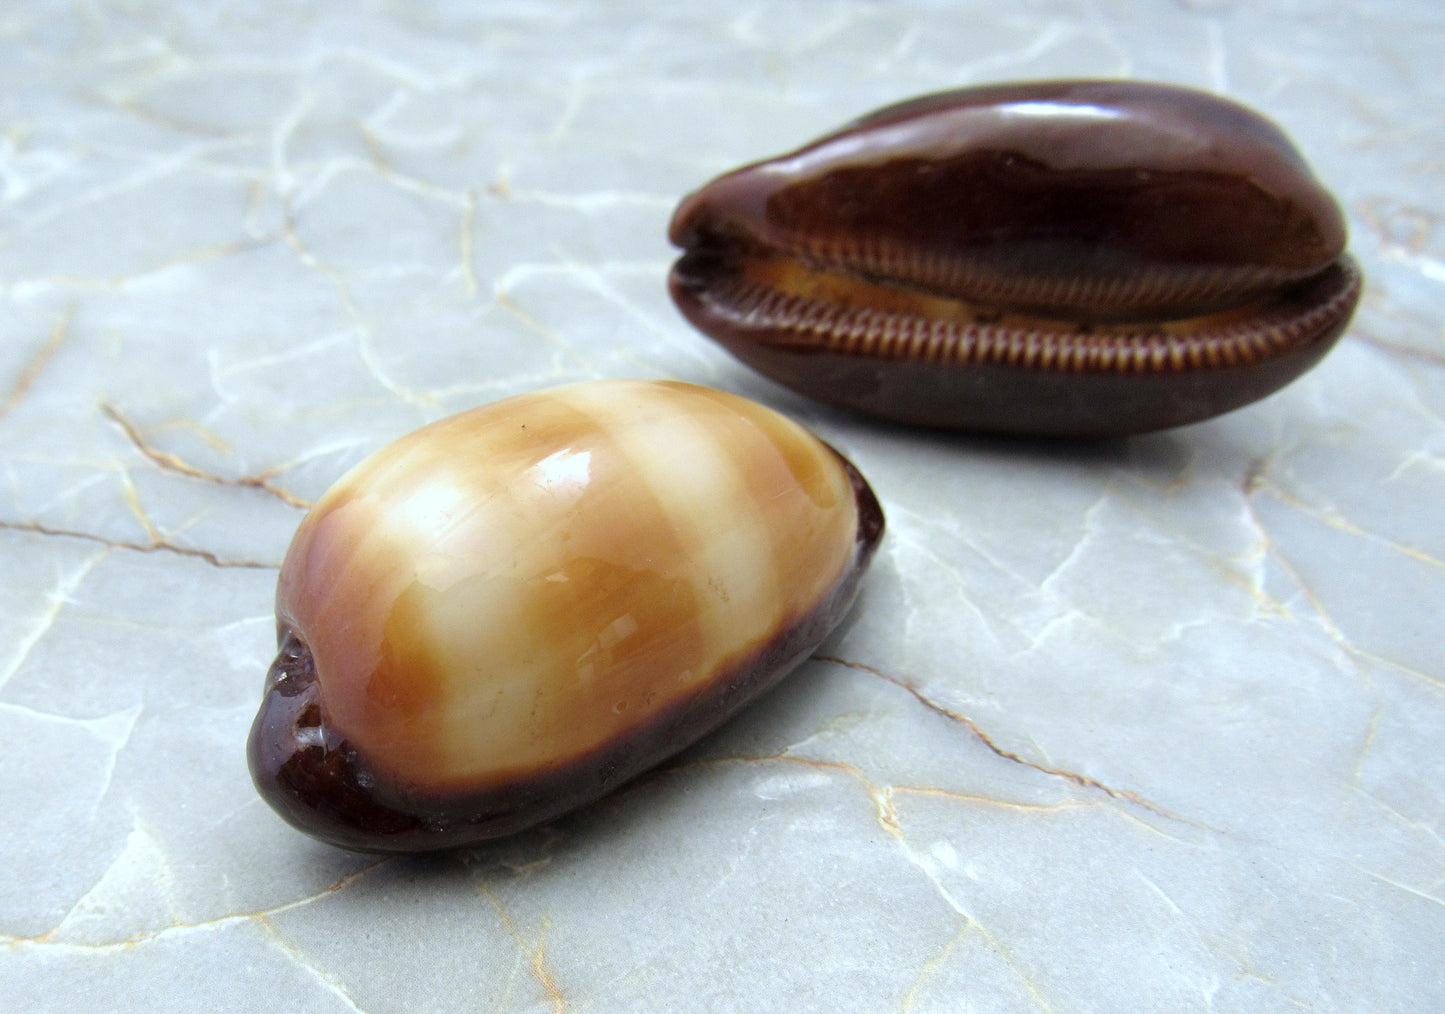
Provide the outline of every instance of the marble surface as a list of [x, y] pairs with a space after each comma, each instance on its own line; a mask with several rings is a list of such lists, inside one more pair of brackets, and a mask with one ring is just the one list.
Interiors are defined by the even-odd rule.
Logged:
[[[1445, 10], [1409, 0], [1028, 0], [1022, 3], [860, 2], [212, 2], [8, 0], [0, 9], [0, 813], [0, 1008], [18, 1011], [830, 1011], [1434, 1011], [1445, 1008], [1445, 669], [1439, 651], [1445, 602], [1445, 248], [1441, 86]], [[792, 413], [849, 453], [880, 491], [891, 529], [852, 621], [778, 691], [688, 753], [595, 807], [509, 841], [447, 856], [377, 859], [315, 844], [279, 821], [251, 790], [242, 748], [271, 652], [275, 570], [306, 504], [370, 449], [430, 419], [510, 394], [582, 378], [673, 377], [736, 390]], [[1134, 76], [1213, 88], [1264, 110], [1289, 130], [1346, 206], [1369, 287], [1352, 331], [1319, 368], [1279, 395], [1226, 417], [1161, 435], [1080, 446], [950, 436], [882, 426], [808, 403], [751, 374], [688, 328], [665, 297], [666, 221], [678, 197], [731, 165], [780, 151], [884, 102], [963, 83], [1049, 76]]]

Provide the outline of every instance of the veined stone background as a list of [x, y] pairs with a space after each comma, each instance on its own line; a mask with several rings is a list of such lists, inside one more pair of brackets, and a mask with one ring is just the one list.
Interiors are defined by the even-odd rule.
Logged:
[[[0, 1008], [21, 1012], [530, 1012], [1437, 1011], [1445, 1008], [1445, 329], [1444, 7], [1415, 0], [1025, 0], [1021, 2], [612, 2], [5, 0], [0, 16]], [[283, 824], [253, 793], [242, 748], [275, 641], [270, 605], [278, 565], [305, 505], [369, 451], [416, 426], [469, 406], [558, 383], [616, 375], [679, 378], [747, 394], [796, 416], [849, 454], [881, 494], [891, 529], [851, 622], [781, 688], [695, 748], [593, 808], [500, 844], [420, 859], [351, 855], [311, 841]], [[986, 81], [1065, 76], [1154, 78], [1212, 89], [1256, 107], [1285, 126], [1346, 207], [1368, 288], [1352, 330], [1317, 370], [1265, 402], [1173, 433], [1083, 445], [996, 440], [887, 427], [807, 402], [752, 374], [686, 326], [665, 295], [667, 218], [679, 197], [728, 167], [785, 150], [877, 106], [924, 92]]]

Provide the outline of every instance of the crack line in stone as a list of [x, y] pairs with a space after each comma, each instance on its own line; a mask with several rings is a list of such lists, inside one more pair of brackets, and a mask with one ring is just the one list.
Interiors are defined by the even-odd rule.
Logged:
[[[111, 549], [107, 548], [93, 554], [70, 574], [63, 577], [57, 586], [47, 595], [48, 608], [38, 624], [28, 633], [18, 638], [11, 658], [0, 672], [0, 687], [5, 686], [24, 664], [35, 647], [54, 625], [65, 605], [69, 603], [70, 597], [88, 575], [109, 553]], [[1, 521], [0, 528], [12, 530]]]
[[12, 388], [0, 403], [0, 421], [5, 420], [25, 396], [49, 363], [68, 333], [73, 308], [68, 308], [52, 330], [50, 334], [23, 369]]
[[1388, 668], [1422, 680], [1436, 690], [1445, 690], [1445, 679], [1389, 658], [1342, 641], [1340, 645], [1347, 654]]
[[[1299, 592], [1309, 604], [1325, 634], [1346, 656], [1385, 666], [1418, 678], [1436, 689], [1445, 689], [1445, 680], [1395, 660], [1352, 644], [1326, 608], [1324, 602], [1281, 550], [1271, 542], [1268, 550], [1277, 565], [1290, 577]], [[1251, 516], [1261, 531], [1265, 531], [1264, 526], [1258, 520], [1250, 503], [1249, 508]]]
[[522, 953], [530, 952], [531, 967], [533, 974], [548, 995], [554, 1012], [564, 1012], [567, 1005], [565, 997], [561, 992], [545, 959], [545, 935], [551, 924], [545, 917], [534, 947], [528, 948], [514, 917], [489, 886], [479, 881], [477, 887], [489, 902], [509, 935]]
[[1249, 490], [1250, 494], [1263, 493], [1282, 505], [1295, 509], [1321, 524], [1341, 532], [1379, 543], [1391, 550], [1429, 565], [1445, 568], [1445, 560], [1361, 527], [1336, 513], [1312, 505], [1259, 476]]
[[127, 438], [141, 454], [161, 469], [222, 486], [259, 489], [296, 508], [306, 510], [312, 507], [311, 503], [295, 496], [269, 480], [282, 469], [270, 469], [256, 476], [225, 477], [195, 467], [173, 454], [150, 447], [143, 438], [136, 426], [111, 405], [102, 403], [99, 408], [103, 414], [120, 428]]
[[917, 993], [947, 960], [961, 940], [977, 927], [971, 920], [964, 918], [963, 923], [938, 954], [925, 961], [904, 997], [901, 1010], [903, 1014], [909, 1014], [913, 1010]]
[[940, 898], [961, 917], [978, 930], [987, 945], [1019, 980], [1035, 1004], [1044, 1012], [1052, 1012], [1052, 1007], [1031, 980], [1018, 965], [1011, 954], [995, 937], [967, 908], [942, 881], [937, 872], [936, 865], [917, 853], [905, 840], [901, 844], [905, 859], [929, 881]]
[[160, 260], [137, 267], [129, 273], [112, 276], [68, 274], [61, 274], [41, 279], [29, 279], [13, 284], [12, 291], [23, 285], [32, 290], [45, 291], [59, 290], [108, 291], [120, 290], [149, 278], [153, 278], [180, 266], [195, 265], [264, 247], [276, 241], [274, 234], [261, 237], [197, 247]]
[[140, 501], [140, 497], [128, 470], [121, 467], [119, 475], [127, 505], [152, 544], [156, 544], [162, 541], [163, 537], [149, 517]]
[[351, 285], [341, 270], [317, 257], [306, 245], [295, 229], [291, 211], [292, 202], [288, 201], [283, 224], [283, 235], [288, 246], [304, 265], [326, 277], [334, 287], [352, 323], [352, 335], [357, 356], [362, 365], [378, 385], [399, 399], [427, 414], [435, 409], [435, 399], [429, 395], [414, 391], [392, 378], [375, 356], [371, 345], [375, 334], [374, 328], [354, 297]]
[[1187, 913], [1153, 880], [1136, 868], [1131, 872], [1161, 899], [1194, 939], [1197, 945], [1208, 954], [1221, 956], [1237, 966], [1237, 975], [1247, 977], [1272, 985], [1276, 982], [1254, 968], [1247, 956], [1235, 952], [1216, 941], [1198, 925], [1194, 919]]
[[545, 918], [542, 933], [539, 939], [533, 957], [532, 970], [547, 992], [552, 1002], [553, 1009], [556, 1014], [561, 1014], [566, 1008], [566, 1001], [555, 982], [554, 978], [545, 958], [545, 944], [543, 939], [548, 925]]
[[1413, 819], [1379, 798], [1356, 785], [1351, 785], [1352, 790], [1362, 796], [1371, 804], [1382, 809], [1395, 820], [1405, 827], [1422, 833], [1430, 837], [1442, 851], [1445, 851], [1445, 837], [1423, 820]]
[[1356, 865], [1357, 869], [1371, 878], [1402, 891], [1416, 896], [1439, 906], [1445, 907], [1445, 900], [1421, 890], [1398, 882], [1383, 875]]
[[[1169, 841], [1194, 847], [1201, 847], [1197, 841], [1171, 834], [1123, 808], [1112, 805], [1102, 800], [1090, 800], [1071, 798], [1066, 801], [1054, 803], [1025, 803], [940, 788], [905, 785], [899, 785], [888, 788], [890, 800], [896, 795], [934, 797], [985, 805], [1026, 812], [1055, 813], [1098, 806], [1110, 806], [1111, 812], [1147, 831]], [[1224, 833], [1200, 823], [1173, 818], [1181, 823], [1219, 834]]]
[[256, 917], [263, 930], [289, 959], [312, 975], [326, 990], [339, 998], [349, 1009], [357, 1014], [367, 1014], [353, 1000], [342, 982], [316, 965], [298, 948], [292, 944], [276, 929], [265, 914]]
[[814, 654], [813, 659], [868, 673], [884, 680], [906, 691], [926, 708], [941, 716], [964, 726], [988, 749], [1001, 758], [1036, 770], [1044, 774], [1064, 779], [1080, 787], [1098, 790], [1115, 799], [1130, 802], [1162, 817], [1208, 830], [1214, 830], [1171, 813], [1134, 792], [1115, 789], [1094, 778], [1064, 769], [1038, 764], [999, 746], [970, 718], [936, 703], [912, 686], [869, 665], [833, 656]]
[[17, 937], [0, 935], [0, 946], [12, 947], [21, 944], [83, 952], [104, 953], [129, 950], [161, 939], [192, 931], [216, 929], [253, 920], [268, 920], [272, 917], [303, 907], [342, 890], [369, 873], [397, 860], [400, 856], [385, 856], [360, 869], [345, 875], [315, 894], [280, 904], [271, 908], [248, 913], [228, 914], [194, 923], [176, 924], [118, 941], [99, 944], [80, 944], [51, 941], [51, 936], [58, 930], [58, 926], [33, 937]]
[[177, 545], [161, 540], [147, 544], [112, 539], [93, 533], [73, 530], [53, 528], [37, 522], [19, 522], [0, 520], [0, 530], [22, 532], [52, 537], [71, 538], [94, 542], [113, 549], [122, 549], [145, 553], [168, 552], [199, 559], [219, 568], [230, 568], [279, 570], [281, 565], [245, 560], [232, 560], [222, 559], [210, 551]]
[[[896, 795], [928, 796], [1023, 811], [1055, 812], [1109, 805], [1103, 801], [1093, 801], [1074, 798], [1058, 803], [1022, 803], [930, 786], [889, 785], [881, 789], [875, 785], [855, 766], [845, 761], [799, 756], [785, 750], [769, 755], [734, 755], [690, 761], [654, 769], [612, 794], [619, 799], [648, 784], [653, 780], [693, 768], [724, 764], [786, 763], [846, 775], [864, 789], [875, 808], [877, 822], [882, 830], [906, 845], [907, 841], [894, 801]], [[1118, 807], [1112, 807], [1110, 811], [1168, 840], [1191, 845], [1195, 843], [1171, 835]]]
[[1376, 741], [1380, 724], [1384, 710], [1383, 706], [1377, 706], [1372, 715], [1362, 744], [1357, 754], [1356, 761], [1352, 768], [1350, 785], [1358, 790], [1362, 769], [1372, 751]]

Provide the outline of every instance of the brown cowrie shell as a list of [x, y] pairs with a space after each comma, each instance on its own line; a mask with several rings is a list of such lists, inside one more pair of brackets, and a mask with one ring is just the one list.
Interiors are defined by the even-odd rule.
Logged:
[[318, 838], [359, 851], [413, 851], [449, 848], [515, 832], [590, 802], [699, 738], [774, 684], [812, 652], [847, 612], [883, 529], [883, 515], [869, 486], [846, 460], [793, 422], [753, 402], [707, 388], [657, 381], [597, 381], [512, 398], [432, 424], [374, 453], [335, 484], [304, 519], [281, 566], [276, 605], [280, 646], [249, 741], [249, 763], [258, 791], [287, 821]]
[[1017, 434], [1097, 436], [1143, 432], [1200, 420], [1254, 401], [1284, 386], [1318, 361], [1343, 332], [1358, 300], [1362, 279], [1346, 248], [1342, 212], [1279, 128], [1245, 107], [1211, 95], [1174, 86], [1120, 81], [1059, 81], [988, 86], [923, 97], [876, 112], [794, 152], [731, 171], [682, 201], [671, 224], [670, 239], [684, 250], [669, 281], [675, 302], [691, 322], [757, 371], [814, 398], [901, 422]]

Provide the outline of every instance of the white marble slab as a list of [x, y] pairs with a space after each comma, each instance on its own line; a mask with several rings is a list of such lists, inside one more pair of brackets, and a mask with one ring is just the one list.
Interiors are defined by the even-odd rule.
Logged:
[[[1445, 11], [1420, 2], [1030, 0], [1024, 3], [860, 2], [212, 2], [9, 0], [0, 8], [0, 814], [0, 1008], [18, 1011], [829, 1011], [1433, 1011], [1445, 1009], [1445, 625], [1445, 247], [1441, 83]], [[351, 463], [398, 434], [463, 407], [559, 382], [625, 375], [673, 377], [733, 389], [795, 414], [850, 454], [882, 495], [891, 529], [852, 623], [780, 690], [666, 768], [585, 812], [495, 846], [426, 859], [351, 856], [299, 836], [256, 799], [242, 747], [271, 651], [274, 574], [302, 508]], [[913, 432], [822, 409], [749, 373], [687, 327], [665, 297], [666, 220], [680, 195], [734, 164], [785, 149], [875, 106], [921, 92], [993, 79], [1080, 75], [1152, 77], [1220, 90], [1282, 122], [1345, 202], [1370, 285], [1354, 327], [1320, 368], [1265, 403], [1176, 432], [1079, 448]]]

